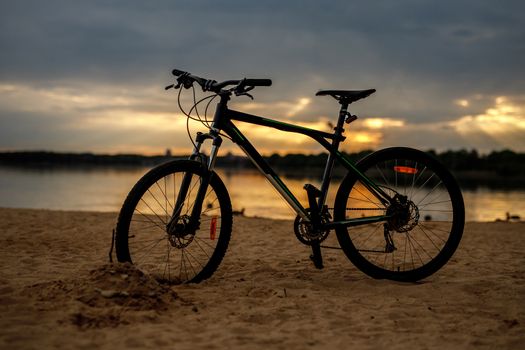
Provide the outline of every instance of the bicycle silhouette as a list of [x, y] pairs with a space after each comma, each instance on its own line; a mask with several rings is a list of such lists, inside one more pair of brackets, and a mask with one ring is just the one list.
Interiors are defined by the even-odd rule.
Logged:
[[[325, 90], [317, 92], [317, 96], [332, 96], [341, 106], [333, 134], [228, 109], [228, 103], [233, 96], [251, 96], [248, 92], [259, 86], [272, 86], [270, 79], [247, 79], [218, 82], [201, 78], [179, 70], [172, 70], [178, 82], [165, 88], [179, 89], [179, 106], [188, 118], [198, 120], [208, 127], [209, 132], [196, 134], [192, 153], [188, 160], [174, 160], [153, 168], [138, 181], [125, 200], [119, 215], [116, 230], [116, 251], [119, 262], [131, 262], [160, 280], [172, 283], [199, 282], [211, 276], [219, 266], [226, 252], [232, 231], [232, 209], [229, 194], [223, 182], [214, 170], [216, 158], [224, 136], [239, 146], [297, 214], [294, 224], [294, 232], [301, 243], [311, 246], [312, 252], [311, 258], [316, 268], [323, 268], [321, 245], [331, 231], [335, 230], [340, 247], [352, 263], [369, 276], [407, 282], [420, 280], [434, 273], [447, 263], [459, 245], [464, 227], [464, 205], [460, 189], [450, 172], [431, 155], [414, 149], [402, 147], [387, 148], [374, 152], [355, 164], [339, 151], [340, 143], [344, 141], [344, 125], [352, 122], [358, 118], [347, 111], [349, 105], [374, 93], [374, 89], [354, 91], [344, 90]], [[234, 125], [235, 120], [308, 136], [329, 151], [320, 189], [306, 183], [308, 207], [303, 206], [240, 130]], [[337, 191], [332, 214], [326, 202], [334, 165], [337, 160], [348, 171]], [[182, 88], [191, 89], [196, 82], [203, 91], [214, 93], [196, 102], [188, 114], [183, 110], [180, 101]], [[205, 110], [216, 96], [220, 98], [212, 120], [191, 115], [199, 103], [209, 100]], [[211, 151], [207, 158], [200, 150], [206, 140], [211, 140]]]

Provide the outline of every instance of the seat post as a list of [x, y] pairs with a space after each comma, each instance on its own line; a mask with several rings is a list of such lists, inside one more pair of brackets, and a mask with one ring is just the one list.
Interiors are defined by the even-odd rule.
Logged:
[[331, 180], [333, 167], [336, 159], [335, 154], [339, 147], [340, 142], [344, 140], [343, 135], [344, 130], [343, 125], [347, 114], [347, 110], [349, 103], [345, 99], [340, 99], [341, 108], [339, 113], [339, 117], [337, 125], [334, 129], [334, 137], [332, 141], [332, 146], [331, 150], [328, 155], [327, 162], [324, 170], [321, 187], [321, 193], [319, 197], [318, 204], [318, 208], [322, 209], [326, 201], [328, 190]]
[[335, 134], [339, 139], [339, 135], [340, 137], [344, 131], [343, 125], [346, 117], [348, 113], [347, 109], [349, 104], [347, 100], [343, 98], [342, 98], [338, 101], [341, 105], [338, 122], [337, 125], [335, 129]]

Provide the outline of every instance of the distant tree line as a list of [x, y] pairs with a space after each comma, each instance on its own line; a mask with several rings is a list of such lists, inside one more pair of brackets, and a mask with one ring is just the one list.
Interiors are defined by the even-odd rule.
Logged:
[[149, 156], [134, 154], [120, 154], [114, 155], [86, 153], [62, 153], [43, 151], [22, 151], [18, 152], [6, 152], [0, 153], [0, 164], [32, 167], [39, 166], [65, 166], [69, 167], [82, 166], [112, 166], [116, 165], [129, 166], [146, 166], [158, 164], [168, 160], [172, 157], [161, 155]]
[[[525, 177], [525, 153], [518, 153], [510, 150], [494, 151], [488, 154], [480, 154], [475, 150], [463, 150], [439, 152], [430, 150], [426, 152], [435, 156], [449, 169], [454, 173], [463, 186], [474, 186], [485, 185], [493, 187], [525, 187], [525, 182], [521, 180]], [[173, 156], [169, 153], [165, 155], [148, 156], [135, 154], [123, 154], [111, 155], [87, 153], [61, 153], [42, 151], [30, 152], [6, 152], [0, 153], [0, 164], [16, 166], [36, 167], [45, 166], [63, 166], [67, 167], [82, 166], [152, 166], [176, 158], [186, 159], [188, 155]], [[317, 176], [322, 173], [326, 161], [327, 153], [314, 154], [316, 155], [296, 154], [288, 154], [284, 155], [274, 154], [264, 157], [268, 163], [285, 175], [299, 177], [310, 175]], [[217, 166], [232, 168], [252, 168], [251, 161], [245, 157], [229, 153], [217, 159]], [[356, 153], [346, 153], [348, 157], [355, 162], [373, 151], [369, 150]], [[334, 176], [339, 177], [344, 176], [347, 170], [336, 164]]]
[[[158, 155], [150, 156], [135, 154], [118, 154], [114, 155], [86, 153], [61, 153], [42, 151], [22, 151], [20, 152], [0, 152], [0, 163], [16, 165], [40, 165], [53, 164], [70, 166], [81, 165], [148, 165], [157, 164], [175, 158], [187, 158], [188, 155], [173, 156], [169, 155]], [[504, 177], [525, 175], [525, 153], [517, 153], [511, 150], [495, 151], [485, 155], [481, 155], [475, 150], [446, 151], [439, 153], [433, 150], [426, 151], [435, 156], [451, 171], [482, 171], [491, 172]], [[288, 154], [284, 155], [274, 154], [264, 157], [272, 167], [281, 168], [324, 168], [327, 156], [326, 152], [314, 155], [298, 154]], [[247, 167], [252, 164], [245, 156], [237, 156], [230, 153], [219, 158], [218, 165], [225, 166]], [[356, 162], [372, 152], [372, 149], [355, 153], [344, 153], [347, 157]]]
[[[426, 151], [439, 159], [446, 167], [452, 171], [480, 171], [493, 172], [500, 176], [521, 176], [525, 175], [525, 153], [517, 153], [510, 150], [494, 151], [485, 155], [481, 155], [475, 150], [467, 151], [469, 150], [447, 151], [439, 153], [433, 150]], [[293, 154], [282, 155], [274, 154], [266, 158], [270, 165], [278, 167], [324, 167], [326, 160], [326, 153], [315, 155]], [[355, 162], [374, 151], [368, 150], [356, 153], [345, 153], [345, 155]]]
[[486, 155], [480, 155], [476, 150], [466, 151], [468, 150], [448, 151], [440, 153], [431, 150], [430, 153], [437, 157], [445, 166], [453, 171], [481, 171], [492, 172], [504, 177], [519, 177], [525, 175], [525, 153], [517, 153], [510, 150], [494, 151]]
[[[265, 158], [272, 167], [277, 167], [284, 168], [288, 167], [299, 168], [322, 168], [325, 166], [327, 158], [327, 153], [321, 153], [316, 155], [294, 154], [288, 154], [284, 155], [274, 154]], [[372, 152], [371, 150], [361, 151], [363, 152], [353, 153], [344, 153], [348, 158], [354, 162], [356, 162]]]
[[[525, 188], [525, 153], [518, 153], [510, 150], [496, 151], [483, 155], [474, 150], [463, 150], [439, 152], [428, 150], [427, 152], [439, 159], [456, 177], [463, 188], [475, 188], [481, 186], [504, 188]], [[326, 154], [313, 155], [295, 154], [280, 155], [274, 154], [266, 158], [270, 165], [277, 168], [287, 169], [287, 176], [299, 176], [304, 173], [304, 169], [309, 167], [312, 172], [321, 173], [326, 161]], [[356, 153], [344, 154], [355, 162], [369, 154], [373, 151], [369, 150]], [[334, 176], [339, 177], [344, 176], [346, 171], [342, 166], [336, 164]]]

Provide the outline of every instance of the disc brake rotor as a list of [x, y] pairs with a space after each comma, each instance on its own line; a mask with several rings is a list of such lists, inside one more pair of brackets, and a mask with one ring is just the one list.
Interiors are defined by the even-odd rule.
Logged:
[[196, 231], [188, 229], [190, 220], [190, 217], [186, 215], [181, 215], [176, 221], [175, 225], [172, 225], [172, 229], [167, 228], [168, 239], [171, 245], [176, 248], [181, 249], [186, 247], [193, 241]]

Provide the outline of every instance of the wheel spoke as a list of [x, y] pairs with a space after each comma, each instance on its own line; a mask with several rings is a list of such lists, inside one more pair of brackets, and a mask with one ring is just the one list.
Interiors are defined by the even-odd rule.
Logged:
[[[349, 219], [377, 215], [373, 210], [382, 210], [390, 215], [384, 224], [388, 229], [390, 237], [384, 236], [379, 229], [383, 227], [383, 223], [337, 229], [338, 236], [341, 246], [349, 258], [365, 272], [375, 277], [405, 280], [416, 280], [432, 274], [450, 258], [450, 251], [456, 249], [459, 240], [451, 241], [451, 237], [462, 234], [464, 215], [461, 194], [453, 179], [443, 167], [425, 153], [404, 148], [393, 148], [374, 153], [363, 160], [358, 166], [359, 170], [391, 196], [400, 198], [391, 204], [379, 205], [365, 192], [359, 180], [353, 180], [349, 176], [346, 181], [354, 181], [342, 187], [348, 190], [345, 204], [337, 203], [334, 212], [344, 213], [343, 218]], [[445, 247], [449, 250], [448, 254], [440, 254]], [[346, 243], [345, 235], [351, 242], [351, 246]], [[460, 224], [454, 226], [454, 220], [460, 220]], [[353, 255], [359, 255], [360, 259], [354, 260]], [[378, 208], [364, 208], [373, 205]], [[392, 245], [392, 249], [385, 249]], [[358, 208], [360, 203], [363, 208]]]
[[[196, 194], [204, 172], [188, 161], [175, 161], [158, 167], [146, 174], [132, 190], [123, 206], [117, 226], [117, 254], [129, 254], [129, 259], [140, 269], [164, 282], [174, 283], [197, 282], [211, 275], [218, 266], [225, 252], [231, 234], [231, 205], [223, 184], [217, 176], [213, 176], [207, 189], [201, 210], [200, 221], [201, 229], [197, 232], [191, 231], [189, 214], [195, 206]], [[191, 176], [191, 181], [188, 186], [185, 198], [181, 198], [181, 203], [176, 205], [181, 185], [186, 175]], [[167, 223], [171, 220], [173, 213], [180, 215], [173, 218], [173, 226], [167, 227]], [[216, 236], [207, 233], [211, 228], [212, 219]], [[126, 216], [128, 221], [124, 222]]]

